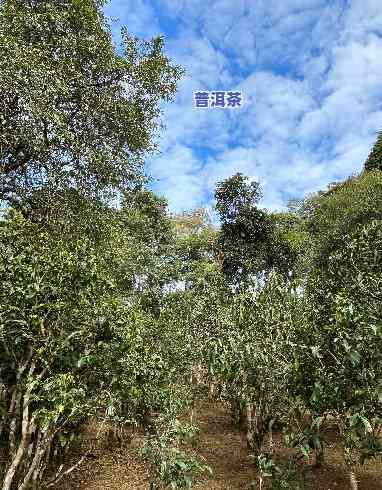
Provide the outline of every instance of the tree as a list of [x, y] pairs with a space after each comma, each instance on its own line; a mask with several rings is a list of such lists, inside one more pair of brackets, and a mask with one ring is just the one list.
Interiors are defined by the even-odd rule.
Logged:
[[292, 274], [305, 239], [305, 235], [301, 225], [301, 220], [297, 214], [287, 213], [271, 213], [258, 207], [261, 191], [259, 183], [255, 182], [248, 182], [248, 178], [239, 173], [218, 184], [215, 191], [216, 207], [221, 219], [221, 232], [218, 242], [223, 270], [233, 283], [244, 285], [254, 278], [263, 276], [272, 270], [276, 270], [289, 278]]
[[[0, 3], [0, 90], [2, 109], [0, 117], [0, 199], [9, 209], [0, 223], [0, 429], [1, 455], [0, 474], [3, 489], [39, 487], [50, 462], [66, 448], [79, 424], [92, 414], [113, 413], [113, 404], [120, 408], [128, 406], [129, 420], [138, 423], [150, 407], [166, 411], [175, 356], [166, 331], [161, 332], [151, 303], [142, 301], [144, 294], [157, 298], [161, 287], [166, 281], [166, 248], [170, 241], [171, 228], [165, 201], [143, 188], [142, 162], [145, 154], [155, 148], [155, 138], [160, 127], [159, 102], [171, 98], [181, 71], [164, 56], [162, 38], [143, 43], [123, 32], [122, 54], [117, 54], [101, 10], [103, 2], [90, 0], [36, 1], [6, 0]], [[137, 277], [150, 279], [142, 291], [137, 285]], [[122, 383], [130, 368], [129, 383]], [[157, 348], [146, 351], [150, 343]]]
[[63, 189], [75, 189], [85, 196], [108, 197], [111, 191], [128, 189], [131, 183], [141, 178], [141, 166], [143, 155], [155, 148], [155, 138], [159, 128], [159, 101], [170, 99], [182, 70], [170, 63], [163, 53], [163, 38], [156, 38], [149, 42], [142, 42], [123, 31], [122, 54], [117, 54], [113, 45], [110, 32], [102, 13], [103, 0], [53, 0], [41, 1], [5, 0], [0, 7], [0, 97], [2, 106], [0, 120], [0, 199], [15, 205], [38, 189], [50, 189], [43, 197], [55, 202]]
[[310, 319], [308, 331], [300, 331], [300, 341], [310, 348], [301, 350], [299, 361], [299, 369], [300, 377], [298, 383], [309, 407], [320, 416], [330, 414], [337, 423], [344, 452], [345, 462], [349, 467], [352, 489], [356, 489], [353, 467], [357, 461], [362, 464], [368, 459], [382, 452], [382, 445], [377, 433], [381, 430], [381, 404], [382, 300], [381, 290], [382, 284], [382, 220], [373, 220], [368, 224], [355, 226], [351, 233], [343, 236], [343, 246], [330, 254], [328, 267], [312, 269], [309, 277], [307, 295], [310, 311], [307, 312]]
[[130, 223], [125, 209], [109, 226], [108, 248], [84, 235], [69, 240], [47, 231], [13, 210], [0, 225], [0, 369], [0, 439], [2, 451], [0, 470], [3, 490], [7, 490], [18, 484], [18, 488], [39, 487], [49, 464], [68, 447], [79, 425], [91, 415], [122, 425], [145, 424], [147, 418], [161, 418], [164, 433], [188, 400], [188, 377], [193, 348], [185, 315], [181, 322], [179, 312], [170, 302], [157, 312], [140, 301], [157, 286], [149, 283], [142, 292], [131, 279], [149, 267], [151, 274], [160, 268], [150, 250], [152, 235], [140, 236], [138, 222], [145, 224], [155, 210], [145, 192], [137, 200], [148, 203], [146, 209], [132, 207]]
[[322, 421], [328, 414], [336, 420], [344, 451], [345, 461], [348, 465], [352, 490], [357, 488], [353, 467], [358, 458], [361, 463], [381, 452], [381, 447], [377, 432], [381, 429], [380, 413], [381, 347], [381, 258], [382, 182], [379, 170], [371, 170], [332, 186], [328, 191], [310, 197], [302, 206], [310, 238], [305, 242], [309, 245], [305, 259], [306, 271], [304, 294], [306, 301], [306, 327], [299, 332], [299, 338], [296, 343], [300, 345], [296, 366], [295, 393], [302, 397], [309, 408]]
[[238, 173], [225, 181], [218, 183], [215, 191], [216, 207], [221, 220], [221, 231], [219, 241], [223, 271], [233, 283], [240, 284], [246, 283], [251, 273], [255, 273], [265, 268], [265, 250], [270, 231], [266, 213], [257, 207], [261, 194], [260, 185], [256, 182], [248, 182], [248, 178]]
[[269, 219], [272, 225], [272, 232], [269, 242], [269, 257], [268, 266], [273, 268], [285, 277], [290, 279], [300, 272], [301, 265], [300, 263], [305, 251], [308, 238], [308, 234], [305, 228], [305, 221], [296, 213], [290, 212], [279, 212], [269, 213]]
[[259, 183], [254, 181], [248, 183], [248, 177], [247, 177], [240, 173], [236, 173], [236, 174], [224, 181], [217, 184], [215, 192], [216, 208], [223, 223], [230, 223], [236, 220], [239, 215], [256, 207], [262, 195]]
[[18, 213], [13, 213], [0, 227], [0, 277], [1, 281], [0, 296], [0, 385], [1, 399], [0, 438], [4, 452], [0, 472], [3, 479], [2, 490], [9, 490], [17, 482], [19, 488], [27, 488], [31, 484], [38, 486], [53, 453], [52, 448], [59, 447], [59, 440], [68, 442], [72, 430], [89, 415], [96, 404], [100, 386], [93, 374], [92, 365], [97, 364], [97, 354], [100, 348], [99, 340], [108, 336], [109, 325], [115, 320], [118, 302], [113, 294], [113, 284], [104, 262], [86, 237], [69, 241], [50, 235], [27, 221]]
[[378, 136], [377, 140], [374, 146], [365, 163], [365, 169], [366, 171], [375, 170], [382, 170], [382, 132], [380, 132]]
[[[172, 248], [172, 241], [174, 237], [171, 220], [168, 214], [167, 201], [144, 188], [138, 188], [124, 193], [121, 209], [115, 212], [117, 219], [120, 244], [125, 244], [125, 248], [122, 252], [119, 270], [127, 272], [123, 265], [127, 264], [124, 258], [134, 253], [134, 261], [127, 261], [131, 268], [127, 276], [135, 285], [136, 292], [139, 292], [141, 305], [159, 314], [160, 307], [163, 295], [163, 290], [169, 282], [173, 280], [175, 267], [173, 263]], [[123, 280], [121, 284], [129, 287], [133, 285]]]
[[379, 171], [370, 171], [356, 177], [352, 177], [333, 187], [329, 191], [309, 197], [303, 205], [307, 222], [306, 227], [309, 234], [309, 248], [313, 265], [320, 268], [328, 268], [331, 254], [343, 247], [344, 237], [350, 234], [360, 226], [366, 225], [373, 220], [382, 218], [382, 178]]
[[201, 208], [194, 211], [173, 216], [172, 220], [174, 237], [173, 252], [177, 267], [179, 280], [184, 281], [185, 289], [196, 287], [203, 281], [203, 269], [207, 270], [211, 264], [215, 263], [214, 255], [216, 247], [217, 231], [211, 222], [205, 209]]

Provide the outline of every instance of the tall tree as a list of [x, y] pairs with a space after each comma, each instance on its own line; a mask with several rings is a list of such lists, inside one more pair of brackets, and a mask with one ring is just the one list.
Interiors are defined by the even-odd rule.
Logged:
[[[157, 397], [156, 386], [166, 384], [147, 371], [160, 372], [161, 357], [155, 367], [142, 353], [138, 338], [148, 344], [157, 328], [154, 319], [150, 330], [152, 308], [140, 309], [135, 278], [143, 275], [149, 267], [158, 272], [170, 225], [166, 217], [166, 203], [141, 188], [143, 156], [155, 148], [155, 138], [160, 126], [160, 101], [170, 99], [181, 71], [164, 56], [162, 38], [143, 43], [124, 32], [121, 54], [116, 53], [102, 10], [103, 0], [5, 0], [0, 2], [0, 203], [9, 209], [0, 223], [0, 477], [2, 489], [41, 487], [45, 469], [61, 450], [59, 441], [69, 444], [75, 428], [97, 407], [105, 406], [105, 390], [121, 404], [127, 399], [140, 412], [140, 400], [151, 403], [150, 397], [140, 397], [138, 386], [149, 379], [152, 398]], [[155, 276], [149, 285], [150, 291], [163, 281]], [[159, 348], [168, 344], [160, 339], [154, 344]], [[142, 359], [143, 371], [137, 367]], [[133, 384], [123, 383], [128, 378]]]
[[285, 275], [289, 276], [295, 266], [304, 238], [304, 234], [300, 228], [300, 219], [296, 214], [288, 213], [271, 213], [259, 208], [258, 204], [261, 196], [261, 190], [258, 182], [249, 182], [247, 177], [239, 173], [218, 184], [215, 193], [217, 210], [220, 216], [222, 224], [219, 241], [221, 261], [224, 272], [234, 283], [245, 285], [252, 276], [262, 275], [274, 269]]
[[159, 101], [170, 99], [182, 70], [170, 63], [163, 52], [163, 38], [156, 38], [149, 42], [142, 42], [129, 36], [127, 30], [123, 30], [121, 55], [117, 53], [113, 44], [110, 31], [102, 12], [103, 0], [3, 0], [0, 7], [0, 199], [14, 205], [30, 195], [33, 190], [49, 187], [51, 193], [44, 195], [54, 201], [62, 189], [75, 189], [87, 196], [105, 197], [111, 190], [124, 190], [140, 176], [143, 155], [155, 148], [155, 136], [160, 126]]
[[237, 173], [225, 181], [218, 183], [215, 193], [216, 205], [221, 221], [221, 232], [219, 240], [222, 266], [225, 273], [235, 284], [245, 282], [251, 272], [263, 270], [263, 248], [269, 233], [269, 225], [266, 213], [257, 206], [261, 196], [261, 190], [258, 182], [248, 182], [248, 178], [241, 173]]

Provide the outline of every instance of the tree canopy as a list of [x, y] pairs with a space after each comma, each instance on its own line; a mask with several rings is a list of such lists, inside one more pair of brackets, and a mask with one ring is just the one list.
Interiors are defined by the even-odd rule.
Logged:
[[128, 189], [136, 180], [142, 179], [142, 159], [147, 152], [153, 150], [160, 125], [160, 110], [158, 104], [161, 100], [170, 100], [182, 70], [170, 63], [163, 51], [163, 38], [157, 38], [145, 43], [131, 36], [123, 30], [121, 51], [117, 52], [113, 44], [110, 31], [101, 9], [104, 2], [90, 0], [40, 1], [5, 0], [0, 6], [0, 80], [1, 118], [0, 147], [0, 198], [15, 205], [35, 190], [48, 188], [53, 201], [63, 189], [75, 189], [85, 195], [101, 197], [111, 191]]

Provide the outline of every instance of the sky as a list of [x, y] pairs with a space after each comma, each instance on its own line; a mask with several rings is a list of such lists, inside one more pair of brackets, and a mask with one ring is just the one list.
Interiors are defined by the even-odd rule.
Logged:
[[[213, 207], [213, 194], [216, 183], [238, 172], [260, 182], [263, 190], [262, 206], [272, 211], [285, 209], [288, 201], [325, 188], [328, 184], [360, 171], [382, 126], [382, 0], [111, 0], [104, 10], [112, 22], [112, 31], [117, 44], [121, 25], [125, 25], [131, 34], [148, 39], [159, 34], [164, 35], [166, 55], [186, 70], [173, 102], [163, 105], [163, 119], [165, 126], [160, 142], [160, 153], [147, 159], [147, 171], [154, 179], [152, 187], [168, 199], [170, 212], [183, 212], [202, 206], [209, 208]], [[240, 109], [195, 109], [194, 91], [241, 90], [244, 100]]]

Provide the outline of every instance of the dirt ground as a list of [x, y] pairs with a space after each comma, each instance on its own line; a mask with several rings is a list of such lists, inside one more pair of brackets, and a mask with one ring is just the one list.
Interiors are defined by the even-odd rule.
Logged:
[[[213, 404], [208, 404], [201, 407], [197, 419], [197, 423], [201, 430], [197, 452], [213, 470], [213, 476], [205, 476], [198, 481], [194, 488], [198, 490], [244, 490], [249, 488], [251, 482], [256, 481], [256, 475], [252, 462], [248, 459], [244, 434], [238, 432], [233, 429], [227, 412], [221, 405]], [[59, 490], [77, 489], [82, 490], [148, 490], [148, 473], [145, 466], [136, 454], [140, 442], [137, 438], [132, 441], [131, 445], [123, 449], [116, 447], [109, 449], [95, 447], [95, 427], [89, 426], [84, 446], [92, 445], [92, 451], [91, 458], [87, 459], [78, 469], [74, 471], [55, 487]], [[334, 444], [330, 444], [326, 454], [326, 462], [322, 468], [315, 470], [311, 473], [306, 487], [315, 490], [349, 490], [347, 475], [341, 461], [341, 457]], [[357, 470], [357, 475], [359, 482], [359, 490], [382, 490], [382, 463], [380, 460]], [[278, 449], [276, 436], [276, 453]]]

